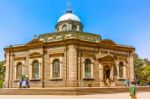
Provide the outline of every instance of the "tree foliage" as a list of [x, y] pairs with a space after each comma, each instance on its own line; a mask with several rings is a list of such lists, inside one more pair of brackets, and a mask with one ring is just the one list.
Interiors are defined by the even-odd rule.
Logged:
[[144, 66], [141, 70], [141, 81], [142, 85], [145, 85], [150, 84], [150, 65], [148, 65]]
[[149, 83], [150, 83], [150, 61], [147, 59], [146, 58], [144, 59], [139, 58], [137, 54], [135, 54], [134, 59], [134, 64], [135, 78], [137, 80], [140, 82], [140, 85], [145, 85]]
[[4, 64], [3, 62], [0, 62], [0, 80], [4, 80], [5, 73], [5, 69]]
[[5, 71], [4, 62], [1, 61], [0, 64], [0, 87], [4, 86], [3, 85], [5, 75]]

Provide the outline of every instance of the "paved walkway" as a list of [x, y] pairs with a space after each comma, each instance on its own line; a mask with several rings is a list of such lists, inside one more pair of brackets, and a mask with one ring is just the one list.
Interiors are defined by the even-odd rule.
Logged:
[[[0, 99], [130, 99], [130, 97], [128, 93], [119, 93], [115, 94], [103, 94], [89, 95], [74, 96], [62, 96], [48, 95], [42, 95], [44, 96], [40, 95], [29, 95], [31, 96], [25, 95], [16, 95], [18, 96], [12, 95], [0, 95]], [[137, 99], [150, 99], [150, 92], [146, 92], [142, 93], [138, 93], [137, 95]]]

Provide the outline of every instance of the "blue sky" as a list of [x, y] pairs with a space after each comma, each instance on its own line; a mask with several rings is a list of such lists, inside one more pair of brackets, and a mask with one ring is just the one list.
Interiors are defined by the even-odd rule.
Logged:
[[[136, 49], [136, 53], [138, 53], [140, 57], [145, 58], [150, 58], [150, 4], [150, 0], [71, 0], [73, 13], [79, 16], [84, 26], [84, 31], [93, 33], [101, 35], [103, 39], [111, 39], [120, 44], [127, 45], [133, 45]], [[3, 55], [4, 53], [3, 48], [10, 45], [23, 44], [27, 43], [32, 39], [35, 34], [37, 35], [49, 32], [54, 32], [57, 21], [60, 16], [65, 13], [66, 9], [66, 4], [67, 0], [0, 0], [0, 60], [4, 59]]]

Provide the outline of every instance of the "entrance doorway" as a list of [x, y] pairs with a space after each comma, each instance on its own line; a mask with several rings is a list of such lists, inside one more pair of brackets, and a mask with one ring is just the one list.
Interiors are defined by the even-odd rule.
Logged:
[[111, 69], [110, 66], [106, 65], [104, 68], [104, 73], [103, 71], [104, 75], [104, 82], [105, 86], [110, 86], [111, 82], [110, 77], [110, 73]]

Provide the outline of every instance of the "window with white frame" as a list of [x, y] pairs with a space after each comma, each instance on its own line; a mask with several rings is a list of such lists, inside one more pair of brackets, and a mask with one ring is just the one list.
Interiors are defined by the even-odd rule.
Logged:
[[60, 76], [60, 60], [58, 59], [54, 59], [52, 66], [52, 78], [59, 78]]
[[22, 75], [22, 64], [23, 63], [19, 62], [16, 67], [16, 79], [21, 79]]
[[34, 62], [33, 60], [32, 67], [32, 78], [35, 79], [39, 79], [39, 67], [40, 69], [39, 65], [40, 67], [39, 61], [35, 60]]
[[85, 78], [91, 78], [92, 74], [91, 76], [91, 60], [90, 59], [86, 59], [85, 62], [85, 68], [84, 66], [85, 74]]

